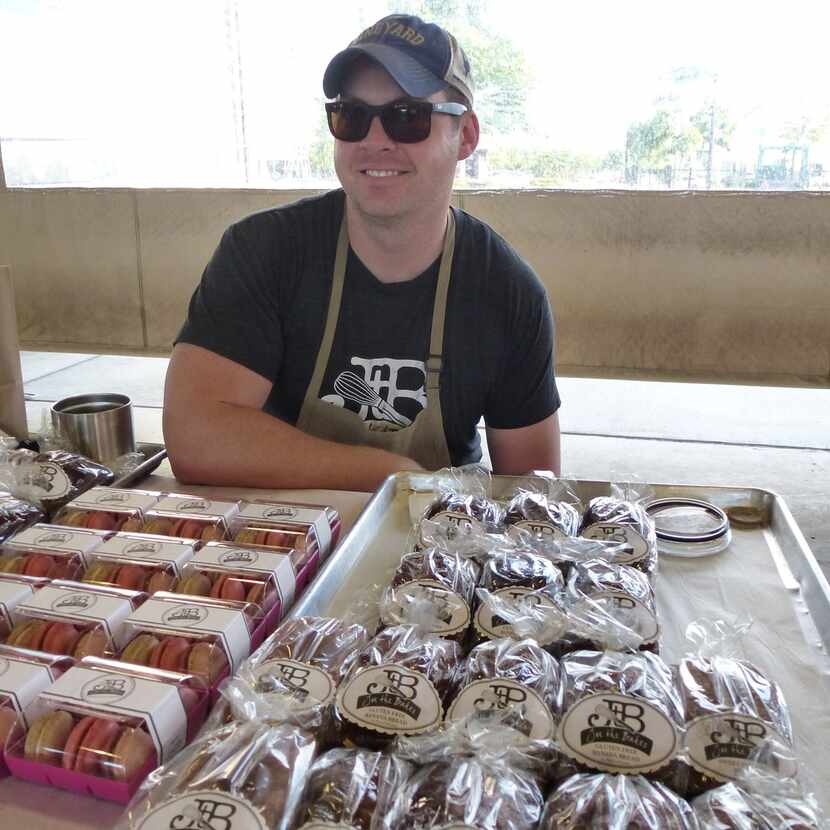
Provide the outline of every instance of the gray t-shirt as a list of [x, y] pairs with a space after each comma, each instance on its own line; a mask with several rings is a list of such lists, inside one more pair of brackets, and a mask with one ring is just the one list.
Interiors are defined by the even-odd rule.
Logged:
[[[191, 300], [188, 315], [177, 341], [199, 345], [246, 367], [274, 383], [263, 410], [292, 424], [297, 421], [322, 338], [330, 293], [337, 238], [345, 203], [343, 191], [339, 190], [248, 216], [227, 229]], [[481, 416], [493, 428], [517, 428], [534, 424], [554, 413], [560, 404], [553, 371], [554, 326], [544, 288], [528, 264], [490, 227], [456, 208], [456, 244], [447, 303], [441, 383], [442, 418], [453, 465], [477, 462], [482, 455], [476, 426]], [[339, 321], [320, 396], [334, 405], [345, 406], [381, 428], [404, 428], [425, 405], [425, 371], [440, 258], [415, 279], [393, 284], [379, 282], [350, 249]], [[387, 405], [365, 403], [380, 397]]]

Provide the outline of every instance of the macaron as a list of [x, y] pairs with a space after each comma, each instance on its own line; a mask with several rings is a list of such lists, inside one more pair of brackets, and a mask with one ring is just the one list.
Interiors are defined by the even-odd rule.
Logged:
[[74, 770], [83, 774], [98, 775], [106, 774], [112, 764], [112, 752], [122, 729], [121, 725], [115, 721], [105, 718], [93, 718], [92, 722], [82, 735], [74, 766]]
[[187, 670], [193, 673], [207, 678], [210, 685], [214, 684], [224, 672], [228, 664], [227, 657], [224, 651], [215, 644], [207, 642], [197, 642], [190, 650], [187, 660]]
[[22, 573], [28, 576], [39, 577], [49, 577], [56, 568], [56, 560], [51, 556], [44, 554], [39, 554], [35, 553], [27, 556]]
[[26, 556], [19, 555], [0, 558], [0, 573], [22, 573], [26, 563]]
[[113, 584], [119, 568], [117, 564], [99, 561], [94, 563], [88, 567], [82, 581], [88, 583], [94, 583]]
[[[129, 517], [121, 527], [121, 532], [141, 532], [144, 525], [144, 520], [137, 516], [135, 517]], [[143, 531], [147, 533], [152, 531]]]
[[109, 638], [103, 627], [97, 627], [88, 630], [80, 636], [71, 655], [78, 659], [89, 656], [104, 657], [110, 644]]
[[261, 582], [256, 582], [250, 589], [246, 597], [247, 602], [256, 604], [265, 611], [270, 610], [276, 600], [276, 592], [270, 584], [267, 585]]
[[234, 542], [245, 544], [264, 544], [264, 542], [258, 540], [263, 539], [267, 536], [267, 532], [250, 527], [248, 527], [239, 531], [234, 537]]
[[120, 525], [126, 520], [126, 514], [116, 514], [103, 511], [95, 511], [88, 513], [85, 525], [86, 528], [107, 531], [111, 531], [118, 530]]
[[58, 766], [61, 765], [64, 747], [75, 724], [73, 716], [64, 710], [53, 710], [34, 720], [27, 733], [24, 746], [24, 754], [27, 760]]
[[139, 633], [127, 646], [121, 654], [120, 659], [126, 662], [135, 663], [142, 665], [150, 665], [151, 657], [155, 648], [159, 646], [160, 642], [159, 638], [149, 633]]
[[61, 526], [72, 527], [85, 527], [87, 519], [87, 511], [77, 510], [71, 510], [65, 512], [59, 517]]
[[165, 571], [157, 570], [151, 576], [147, 583], [146, 590], [150, 593], [154, 593], [158, 591], [169, 591], [173, 589], [177, 578], [172, 574]]
[[129, 781], [144, 770], [150, 762], [156, 758], [156, 752], [154, 744], [148, 733], [139, 728], [124, 727], [112, 749], [111, 761], [108, 765], [107, 771], [112, 778], [121, 781]]
[[95, 720], [94, 716], [85, 716], [76, 723], [70, 732], [64, 747], [61, 763], [62, 767], [67, 770], [74, 770], [76, 764], [78, 753], [80, 749], [84, 738]]
[[208, 596], [211, 591], [211, 581], [208, 576], [200, 572], [192, 572], [187, 576], [180, 580], [176, 592], [180, 594], [187, 594], [197, 596]]
[[150, 666], [166, 670], [184, 673], [187, 669], [188, 654], [191, 647], [192, 641], [182, 637], [169, 636], [163, 639], [152, 651], [150, 657]]
[[196, 540], [200, 539], [205, 527], [205, 521], [201, 519], [180, 518], [171, 528], [170, 535], [182, 538], [192, 539]]
[[119, 568], [115, 579], [115, 583], [118, 587], [133, 590], [143, 590], [147, 581], [147, 570], [139, 564], [128, 563], [123, 565]]
[[203, 541], [207, 542], [210, 541], [221, 541], [225, 539], [225, 531], [221, 525], [209, 525], [202, 530], [199, 538]]
[[12, 630], [6, 640], [6, 645], [14, 646], [36, 650], [40, 649], [45, 635], [49, 627], [50, 623], [42, 620], [26, 620], [18, 623]]
[[72, 655], [75, 649], [81, 635], [79, 630], [73, 625], [69, 623], [59, 622], [53, 622], [49, 624], [42, 641], [41, 650], [54, 654]]
[[[159, 535], [176, 535], [171, 532], [174, 524], [174, 520], [169, 518], [159, 517], [155, 517], [147, 520], [141, 529], [141, 532]], [[121, 529], [126, 530], [126, 526]]]
[[244, 601], [249, 587], [247, 582], [226, 574], [222, 574], [214, 583], [210, 591], [210, 596], [216, 598], [241, 602]]

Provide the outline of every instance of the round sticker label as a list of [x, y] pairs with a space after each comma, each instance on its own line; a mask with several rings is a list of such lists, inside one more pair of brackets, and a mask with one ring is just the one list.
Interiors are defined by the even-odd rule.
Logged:
[[631, 547], [631, 551], [617, 552], [614, 557], [614, 561], [623, 564], [630, 564], [641, 561], [648, 555], [648, 544], [645, 538], [634, 528], [628, 525], [623, 525], [610, 522], [599, 522], [591, 525], [580, 534], [585, 538], [620, 544], [626, 544]]
[[334, 699], [335, 689], [335, 682], [325, 671], [306, 663], [289, 659], [276, 659], [266, 661], [255, 670], [257, 681], [257, 691], [265, 694], [272, 693], [290, 696], [293, 702], [293, 708], [299, 711], [306, 711], [329, 704]]
[[337, 691], [337, 707], [342, 717], [356, 725], [389, 735], [413, 735], [427, 732], [438, 727], [443, 713], [439, 695], [429, 679], [419, 672], [408, 669], [398, 664], [391, 663], [375, 667], [368, 667], [360, 671]]
[[514, 539], [520, 540], [522, 535], [519, 531], [522, 530], [529, 533], [538, 538], [547, 540], [562, 541], [571, 538], [558, 527], [549, 522], [528, 520], [522, 520], [515, 523], [508, 528], [508, 536]]
[[442, 825], [439, 827], [435, 828], [435, 830], [480, 830], [475, 826], [466, 824], [458, 823], [453, 823], [451, 824]]
[[[479, 635], [488, 639], [511, 638], [515, 637], [512, 624], [498, 615], [487, 602], [482, 601], [479, 606], [474, 617], [474, 626]], [[540, 594], [536, 590], [525, 587], [507, 587], [491, 592], [495, 597], [502, 598], [516, 604], [521, 600], [533, 606], [534, 609], [545, 608], [556, 609], [557, 607], [552, 599]], [[539, 643], [543, 645], [548, 643]]]
[[[611, 617], [634, 631], [643, 638], [643, 644], [650, 644], [657, 641], [659, 634], [659, 624], [656, 616], [648, 607], [628, 593], [616, 591], [602, 591], [589, 594], [590, 602], [596, 603], [605, 609]], [[582, 603], [590, 607], [590, 603], [582, 599]]]
[[[755, 717], [734, 713], [721, 713], [712, 715], [705, 715], [695, 719], [687, 726], [686, 749], [691, 765], [701, 773], [724, 783], [735, 780], [738, 774], [747, 763], [753, 752], [766, 740], [773, 739], [786, 746], [788, 742], [770, 725]], [[784, 777], [793, 776], [797, 771], [793, 762], [783, 762], [783, 769], [780, 765], [775, 771]], [[780, 756], [776, 756], [777, 760], [782, 763]]]
[[35, 500], [52, 500], [62, 498], [71, 492], [72, 486], [70, 479], [61, 467], [56, 464], [48, 462], [35, 464], [35, 470], [24, 478], [23, 484], [30, 488]]
[[312, 821], [302, 825], [298, 830], [358, 830], [352, 825], [342, 823], [323, 821]]
[[508, 723], [531, 740], [548, 740], [553, 737], [555, 725], [549, 708], [537, 692], [511, 679], [503, 678], [494, 678], [476, 681], [465, 687], [454, 700], [446, 715], [446, 721], [459, 720], [473, 713], [486, 718], [488, 714], [499, 712], [509, 709], [516, 711], [518, 721]]
[[268, 826], [261, 814], [247, 802], [233, 797], [217, 789], [191, 792], [166, 801], [149, 812], [135, 824], [136, 830], [221, 830], [269, 830]]
[[[481, 523], [476, 519], [464, 513], [453, 511], [442, 511], [426, 520], [434, 525], [444, 537], [451, 540], [461, 535], [469, 534], [475, 529], [481, 527]], [[424, 537], [424, 527], [422, 526], [421, 540], [423, 544], [427, 543]], [[427, 524], [428, 531], [434, 529]]]
[[391, 626], [408, 620], [408, 609], [426, 605], [430, 608], [436, 618], [435, 623], [430, 629], [432, 633], [443, 635], [451, 635], [462, 631], [469, 625], [471, 616], [470, 608], [463, 598], [435, 580], [415, 580], [392, 588], [383, 604], [381, 615], [384, 625]]
[[611, 693], [598, 693], [582, 698], [569, 709], [560, 723], [557, 736], [563, 751], [576, 760], [600, 770], [615, 773], [643, 773], [657, 770], [669, 762], [677, 753], [679, 740], [677, 731], [668, 717], [661, 711], [642, 699]]

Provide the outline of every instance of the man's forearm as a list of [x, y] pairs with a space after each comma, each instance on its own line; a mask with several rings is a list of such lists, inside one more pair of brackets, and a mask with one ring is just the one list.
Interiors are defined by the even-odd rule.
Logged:
[[164, 415], [164, 435], [174, 474], [182, 483], [293, 489], [312, 488], [370, 491], [376, 488], [390, 473], [420, 467], [410, 459], [373, 447], [348, 445], [316, 438], [260, 410], [221, 402], [202, 403], [187, 415], [166, 408]]

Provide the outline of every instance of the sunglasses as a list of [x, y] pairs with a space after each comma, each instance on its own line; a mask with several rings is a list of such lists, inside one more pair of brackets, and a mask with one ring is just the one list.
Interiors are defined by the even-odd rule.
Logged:
[[430, 134], [432, 112], [460, 117], [468, 109], [464, 105], [452, 102], [444, 103], [435, 103], [413, 100], [401, 100], [378, 106], [374, 106], [355, 101], [341, 101], [329, 102], [325, 104], [330, 131], [336, 139], [346, 142], [355, 142], [363, 140], [368, 134], [372, 120], [377, 114], [388, 137], [397, 143], [416, 143], [425, 140]]

